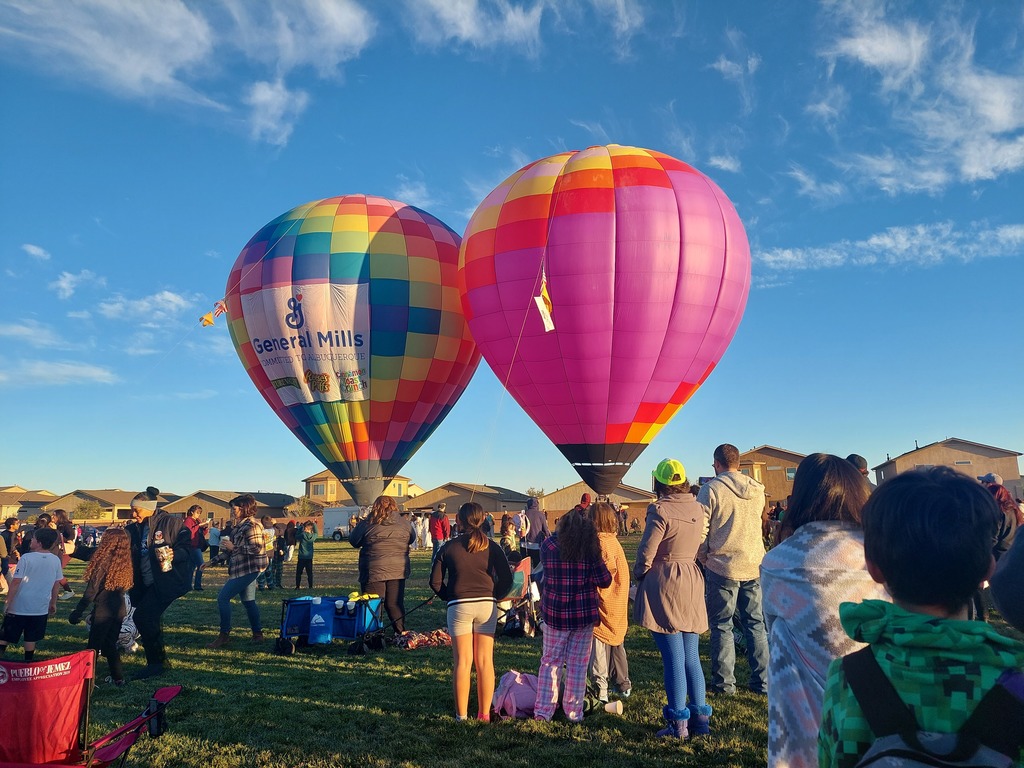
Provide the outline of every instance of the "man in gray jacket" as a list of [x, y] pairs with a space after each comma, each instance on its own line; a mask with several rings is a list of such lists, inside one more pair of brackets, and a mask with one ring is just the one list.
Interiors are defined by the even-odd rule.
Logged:
[[713, 465], [717, 476], [702, 486], [696, 500], [705, 507], [705, 536], [697, 556], [705, 567], [707, 611], [711, 632], [711, 691], [729, 695], [735, 693], [735, 650], [732, 633], [734, 615], [738, 612], [746, 642], [746, 652], [751, 672], [748, 685], [753, 692], [767, 693], [768, 644], [762, 606], [759, 570], [765, 551], [762, 537], [761, 518], [765, 503], [764, 485], [739, 471], [739, 451], [734, 445], [724, 444], [715, 448]]

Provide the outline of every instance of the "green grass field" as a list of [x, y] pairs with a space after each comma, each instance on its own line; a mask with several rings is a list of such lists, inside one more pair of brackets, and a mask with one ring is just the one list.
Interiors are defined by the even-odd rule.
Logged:
[[[683, 744], [654, 737], [664, 699], [660, 658], [647, 631], [631, 626], [626, 642], [634, 691], [622, 715], [594, 714], [581, 725], [524, 721], [456, 723], [452, 717], [450, 649], [384, 650], [361, 657], [347, 655], [347, 641], [304, 649], [292, 656], [273, 655], [273, 639], [278, 636], [282, 598], [307, 593], [286, 590], [257, 593], [267, 640], [254, 646], [241, 604], [234, 602], [235, 633], [231, 646], [213, 652], [205, 647], [217, 634], [216, 594], [227, 572], [222, 568], [206, 570], [206, 589], [180, 598], [165, 615], [164, 626], [172, 669], [160, 678], [130, 683], [127, 687], [98, 686], [93, 697], [91, 738], [126, 722], [145, 706], [152, 691], [161, 685], [180, 684], [185, 690], [170, 706], [170, 731], [158, 740], [141, 739], [132, 752], [129, 765], [210, 768], [254, 768], [352, 766], [532, 765], [679, 766], [762, 766], [766, 763], [767, 719], [765, 698], [748, 693], [708, 699], [715, 708], [711, 736]], [[318, 595], [346, 594], [357, 588], [356, 553], [347, 543], [317, 542], [315, 564]], [[36, 655], [39, 660], [85, 647], [85, 625], [71, 627], [65, 619], [75, 601], [64, 601]], [[498, 639], [494, 665], [498, 676], [511, 668], [536, 674], [541, 646], [541, 639]], [[410, 609], [428, 596], [429, 552], [413, 552], [413, 574], [407, 583], [406, 606]], [[408, 616], [407, 628], [423, 632], [444, 626], [444, 603], [437, 601]], [[141, 650], [124, 658], [128, 675], [145, 663]], [[73, 561], [67, 572], [78, 592], [83, 564]], [[622, 540], [631, 563], [639, 536]], [[294, 583], [294, 563], [286, 563], [285, 584]], [[736, 672], [741, 685], [748, 673], [740, 657]], [[105, 661], [99, 660], [99, 679], [107, 674]], [[706, 635], [701, 644], [707, 675]]]

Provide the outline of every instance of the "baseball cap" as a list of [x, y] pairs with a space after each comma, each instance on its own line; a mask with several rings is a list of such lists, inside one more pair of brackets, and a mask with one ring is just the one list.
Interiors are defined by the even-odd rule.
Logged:
[[990, 484], [1003, 485], [1003, 480], [1001, 476], [995, 473], [989, 473], [985, 475], [976, 478], [981, 482]]
[[674, 459], [666, 458], [661, 461], [652, 473], [654, 479], [666, 486], [680, 485], [686, 481], [685, 469], [682, 463]]

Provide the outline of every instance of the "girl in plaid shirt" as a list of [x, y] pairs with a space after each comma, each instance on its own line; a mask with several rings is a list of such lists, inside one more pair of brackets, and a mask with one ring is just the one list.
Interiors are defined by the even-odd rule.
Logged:
[[599, 622], [598, 589], [611, 585], [612, 577], [602, 558], [597, 532], [592, 522], [581, 515], [571, 512], [559, 519], [555, 534], [542, 543], [540, 552], [543, 571], [543, 585], [541, 611], [545, 624], [543, 635], [543, 650], [538, 677], [538, 689], [535, 704], [535, 720], [550, 720], [557, 706], [561, 671], [565, 665], [565, 688], [562, 700], [563, 711], [571, 722], [580, 722], [583, 717], [583, 702], [594, 627]]

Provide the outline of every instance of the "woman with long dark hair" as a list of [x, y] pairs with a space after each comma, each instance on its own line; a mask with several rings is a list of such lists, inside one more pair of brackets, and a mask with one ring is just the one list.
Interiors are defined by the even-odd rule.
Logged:
[[705, 700], [706, 684], [698, 653], [699, 635], [709, 628], [704, 593], [704, 579], [695, 559], [705, 530], [705, 509], [692, 494], [683, 465], [675, 459], [663, 459], [653, 471], [653, 489], [658, 500], [648, 506], [645, 527], [637, 552], [633, 573], [638, 582], [634, 606], [634, 621], [650, 631], [663, 660], [663, 677], [667, 698], [662, 714], [669, 725], [656, 734], [662, 737], [683, 739], [709, 733], [712, 710]]
[[229, 644], [232, 618], [231, 599], [239, 595], [251, 626], [253, 643], [263, 641], [260, 610], [256, 602], [256, 578], [267, 568], [269, 560], [267, 553], [263, 526], [256, 517], [257, 505], [255, 498], [249, 493], [230, 500], [230, 505], [235, 522], [229, 539], [222, 539], [218, 557], [202, 565], [203, 569], [226, 560], [228, 564], [228, 579], [218, 593], [217, 602], [220, 619], [219, 635], [207, 646], [213, 650]]
[[565, 667], [565, 681], [562, 708], [570, 722], [582, 721], [587, 670], [591, 654], [594, 629], [600, 619], [597, 588], [609, 587], [613, 579], [603, 560], [597, 532], [592, 522], [581, 514], [570, 512], [559, 518], [555, 535], [549, 537], [541, 544], [540, 559], [544, 572], [541, 611], [545, 624], [543, 635], [543, 649], [538, 676], [538, 688], [535, 703], [535, 719], [550, 720], [558, 703], [560, 678]]
[[405, 582], [411, 571], [409, 549], [416, 537], [408, 518], [400, 516], [396, 500], [389, 496], [379, 496], [375, 501], [368, 516], [361, 521], [349, 535], [349, 544], [359, 549], [358, 565], [360, 589], [363, 593], [378, 594], [383, 598], [386, 612], [393, 625], [396, 634], [404, 633], [404, 600]]
[[791, 499], [782, 522], [778, 545], [768, 552], [761, 564], [763, 606], [769, 634], [769, 766], [808, 768], [818, 765], [817, 729], [821, 716], [825, 680], [830, 662], [862, 647], [848, 637], [838, 622], [840, 602], [887, 598], [883, 588], [872, 580], [866, 569], [860, 513], [872, 491], [855, 466], [838, 456], [816, 453], [805, 457], [798, 466]]
[[512, 572], [501, 547], [486, 536], [483, 529], [485, 514], [483, 508], [473, 501], [460, 506], [458, 517], [460, 535], [443, 545], [434, 559], [430, 577], [430, 588], [447, 603], [447, 626], [452, 640], [453, 662], [453, 687], [456, 721], [467, 718], [472, 669], [475, 668], [477, 678], [478, 720], [489, 721], [495, 682], [493, 663], [494, 636], [497, 622], [497, 602], [507, 594], [512, 585]]

